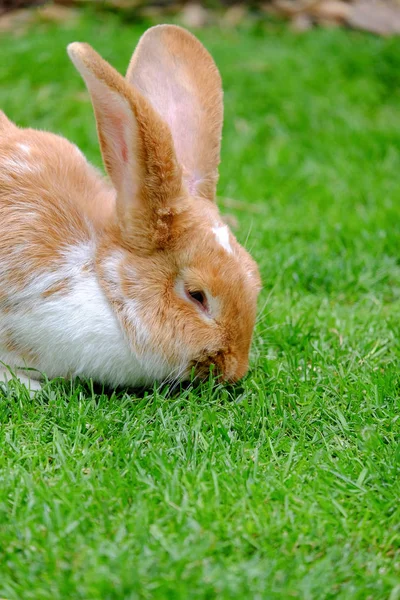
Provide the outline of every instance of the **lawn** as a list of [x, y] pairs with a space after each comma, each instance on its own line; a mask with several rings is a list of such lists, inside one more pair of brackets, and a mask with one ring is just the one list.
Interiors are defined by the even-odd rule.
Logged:
[[[210, 28], [197, 33], [218, 62], [224, 82], [226, 111], [219, 193], [222, 210], [238, 219], [237, 234], [259, 263], [264, 284], [249, 373], [238, 386], [226, 387], [211, 381], [171, 392], [166, 388], [137, 392], [103, 393], [88, 383], [51, 382], [34, 402], [17, 382], [0, 392], [0, 596], [9, 600], [258, 599], [400, 599], [400, 249], [400, 39], [382, 39], [344, 30], [316, 30], [297, 36], [282, 25], [246, 23], [237, 30]], [[73, 40], [88, 41], [123, 73], [144, 25], [123, 24], [113, 17], [84, 16], [71, 25], [40, 24], [23, 35], [2, 34], [0, 41], [0, 107], [18, 124], [57, 131], [77, 143], [93, 162], [101, 164], [92, 111], [82, 80], [66, 57], [65, 45]]]

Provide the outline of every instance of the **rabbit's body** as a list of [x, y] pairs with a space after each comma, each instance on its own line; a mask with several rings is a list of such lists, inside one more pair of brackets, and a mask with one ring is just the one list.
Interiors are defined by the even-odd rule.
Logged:
[[[73, 376], [89, 377], [111, 385], [142, 385], [168, 376], [172, 367], [164, 360], [154, 360], [154, 354], [143, 350], [137, 358], [101, 286], [96, 270], [96, 255], [102, 238], [104, 221], [110, 219], [115, 202], [115, 192], [86, 160], [76, 146], [61, 137], [31, 130], [19, 130], [2, 116], [3, 134], [0, 132], [0, 361], [15, 368], [26, 367], [38, 370], [30, 372], [31, 379], [45, 373], [49, 378]], [[108, 258], [111, 264], [121, 250], [111, 245]], [[140, 321], [136, 319], [135, 326], [138, 337], [143, 336]]]
[[13, 368], [28, 367], [51, 378], [81, 376], [112, 385], [145, 385], [161, 379], [182, 380], [189, 376], [193, 367], [199, 375], [207, 374], [212, 363], [225, 379], [236, 380], [246, 372], [260, 281], [256, 264], [223, 224], [214, 200], [222, 123], [222, 91], [218, 72], [209, 54], [192, 35], [172, 25], [152, 28], [143, 37], [131, 61], [126, 81], [85, 44], [72, 44], [68, 52], [84, 79], [92, 97], [103, 158], [113, 187], [86, 160], [80, 151], [66, 140], [49, 133], [19, 129], [0, 112], [0, 361]]

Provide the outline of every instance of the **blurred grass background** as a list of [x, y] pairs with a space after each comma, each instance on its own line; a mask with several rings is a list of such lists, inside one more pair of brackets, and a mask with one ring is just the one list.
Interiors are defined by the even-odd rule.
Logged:
[[[221, 71], [225, 93], [225, 119], [219, 195], [222, 210], [238, 218], [237, 234], [259, 263], [264, 286], [249, 375], [234, 389], [209, 383], [170, 395], [164, 388], [141, 394], [102, 394], [83, 384], [49, 383], [41, 399], [32, 402], [19, 384], [0, 393], [0, 594], [9, 600], [178, 598], [348, 598], [398, 600], [400, 596], [399, 468], [400, 200], [400, 41], [337, 29], [316, 29], [298, 35], [276, 20], [248, 18], [232, 27], [216, 25], [194, 31], [213, 55]], [[78, 144], [92, 162], [101, 165], [91, 105], [83, 83], [66, 56], [65, 45], [76, 40], [88, 42], [123, 73], [138, 39], [150, 21], [128, 22], [116, 14], [84, 11], [55, 24], [38, 19], [0, 37], [0, 106], [16, 124], [56, 131]]]

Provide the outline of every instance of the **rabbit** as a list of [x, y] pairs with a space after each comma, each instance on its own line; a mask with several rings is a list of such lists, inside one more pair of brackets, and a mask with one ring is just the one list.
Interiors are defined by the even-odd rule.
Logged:
[[71, 43], [67, 52], [84, 81], [91, 96], [107, 179], [89, 164], [76, 145], [51, 133], [19, 128], [0, 112], [0, 358], [3, 379], [7, 379], [8, 365], [33, 390], [39, 389], [42, 372], [49, 378], [87, 378], [108, 386], [149, 386], [158, 381], [185, 381], [194, 374], [206, 378], [212, 364], [221, 380], [235, 382], [246, 374], [261, 282], [257, 265], [224, 224], [215, 202], [223, 116], [223, 101], [220, 75], [210, 54], [192, 34], [177, 26], [163, 25], [150, 28], [140, 39], [124, 79], [86, 43]]

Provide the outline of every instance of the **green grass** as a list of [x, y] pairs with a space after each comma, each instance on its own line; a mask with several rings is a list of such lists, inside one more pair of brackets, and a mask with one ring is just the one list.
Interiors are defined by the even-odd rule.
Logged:
[[[164, 389], [133, 395], [122, 393], [105, 395], [88, 385], [51, 383], [36, 402], [16, 382], [0, 396], [0, 595], [8, 600], [111, 599], [327, 599], [400, 599], [400, 476], [400, 344], [400, 39], [385, 40], [345, 31], [318, 30], [299, 36], [276, 24], [246, 24], [237, 31], [211, 29], [198, 32], [220, 66], [225, 86], [225, 127], [219, 192], [224, 210], [239, 218], [238, 234], [260, 264], [264, 287], [254, 344], [251, 373], [234, 389], [209, 383], [170, 394]], [[92, 111], [81, 80], [67, 58], [65, 44], [76, 39], [89, 42], [123, 72], [143, 26], [122, 24], [112, 18], [84, 18], [74, 25], [39, 25], [21, 37], [2, 36], [0, 43], [0, 105], [19, 125], [50, 129], [74, 140], [97, 165], [100, 161]]]

